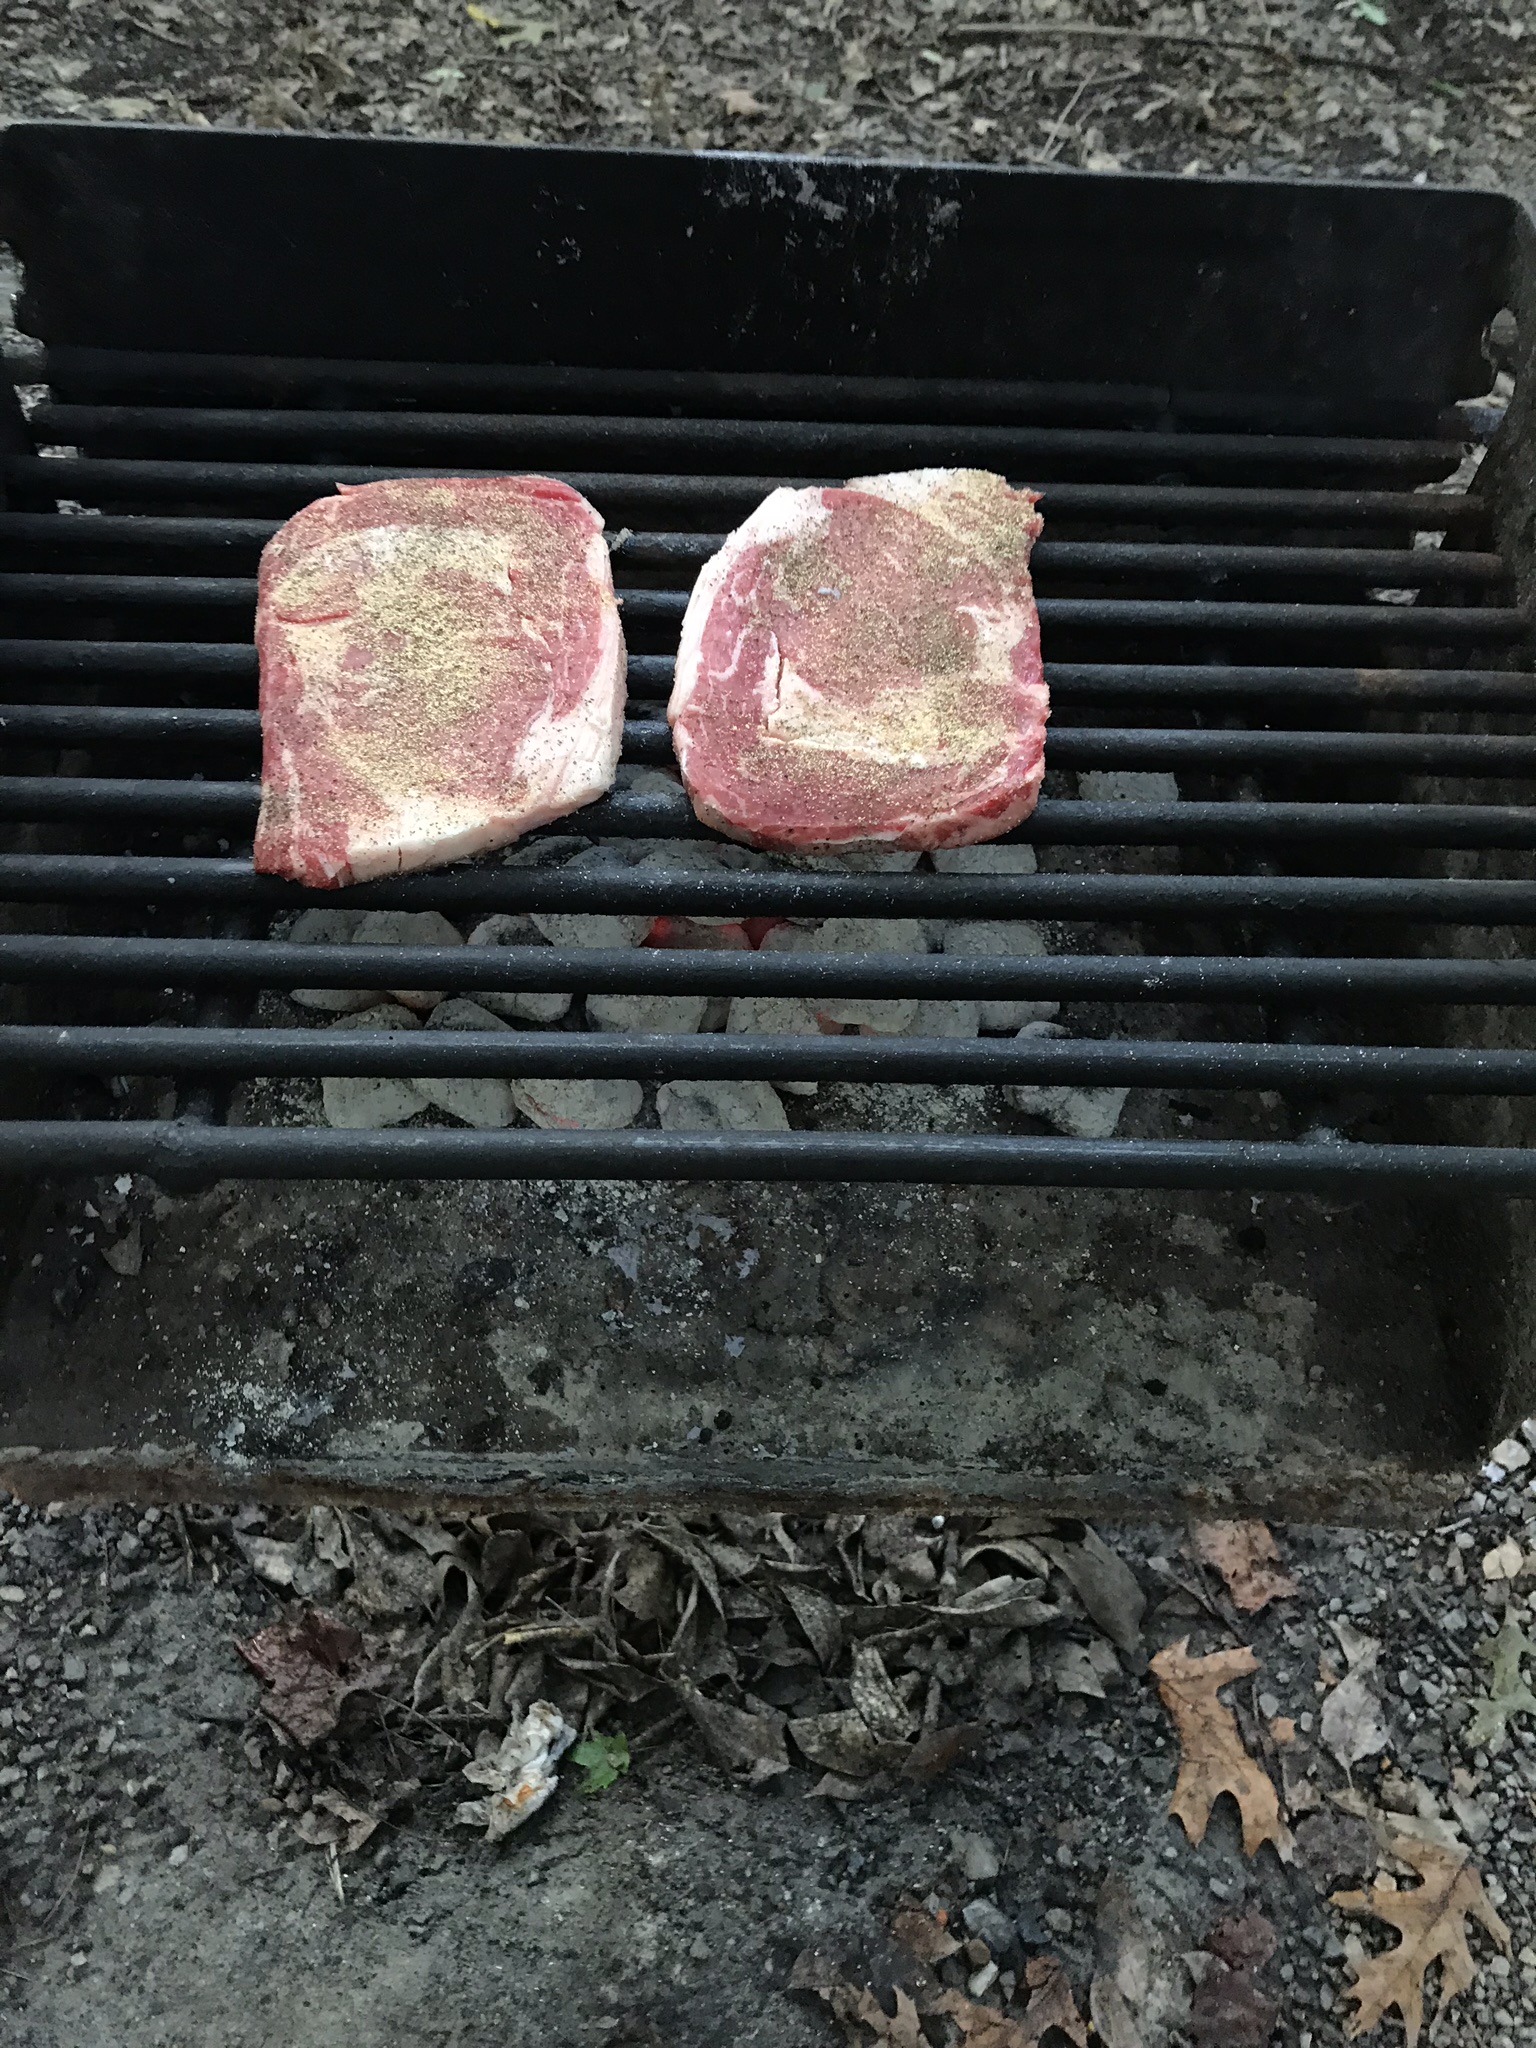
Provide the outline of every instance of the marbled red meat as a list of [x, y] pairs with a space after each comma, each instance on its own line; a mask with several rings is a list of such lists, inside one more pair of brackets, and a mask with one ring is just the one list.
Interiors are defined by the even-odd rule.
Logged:
[[254, 866], [320, 888], [431, 866], [497, 847], [604, 794], [613, 779], [623, 729], [625, 653], [600, 515], [580, 494], [548, 478], [400, 479], [347, 488], [304, 508], [272, 537], [261, 558], [257, 618], [264, 767]]
[[1028, 817], [1039, 792], [1048, 704], [1028, 558], [1042, 524], [1034, 495], [981, 470], [926, 470], [853, 481], [846, 487], [775, 490], [702, 570], [686, 612], [669, 710], [678, 762], [699, 819], [749, 846], [825, 851], [887, 847], [927, 850], [993, 839]]

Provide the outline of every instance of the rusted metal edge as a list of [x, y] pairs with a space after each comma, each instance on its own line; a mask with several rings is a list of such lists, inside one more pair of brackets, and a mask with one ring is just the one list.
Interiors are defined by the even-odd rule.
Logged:
[[971, 1469], [947, 1474], [893, 1462], [531, 1459], [422, 1451], [407, 1455], [283, 1461], [220, 1461], [198, 1447], [62, 1450], [0, 1445], [0, 1488], [33, 1505], [252, 1500], [295, 1507], [323, 1501], [462, 1514], [534, 1508], [567, 1512], [756, 1509], [808, 1514], [884, 1511], [975, 1513], [1022, 1510], [1122, 1523], [1251, 1516], [1291, 1522], [1402, 1526], [1434, 1518], [1463, 1489], [1464, 1475], [1389, 1462], [1283, 1469], [1181, 1483], [1168, 1473], [1063, 1475]]

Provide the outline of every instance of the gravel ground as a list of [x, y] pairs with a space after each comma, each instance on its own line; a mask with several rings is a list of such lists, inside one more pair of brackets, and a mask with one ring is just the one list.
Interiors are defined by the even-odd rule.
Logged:
[[[890, 1915], [903, 1892], [986, 1927], [1011, 1974], [1047, 1951], [1060, 1957], [1080, 1998], [1115, 1974], [1116, 1914], [1140, 1923], [1132, 1959], [1145, 1992], [1128, 2035], [1101, 1989], [1096, 2042], [1262, 2043], [1266, 1997], [1285, 2048], [1331, 2048], [1343, 2041], [1353, 1943], [1380, 1950], [1383, 1923], [1346, 1919], [1324, 1895], [1371, 1879], [1385, 1831], [1463, 1845], [1510, 1932], [1509, 1955], [1474, 1929], [1477, 1975], [1434, 2036], [1449, 2048], [1516, 2048], [1536, 2036], [1536, 1701], [1498, 1752], [1468, 1746], [1497, 1625], [1529, 1614], [1536, 1561], [1536, 1465], [1476, 1491], [1433, 1533], [1280, 1532], [1299, 1590], [1245, 1621], [1184, 1552], [1185, 1531], [1124, 1533], [1119, 1542], [1154, 1605], [1104, 1700], [1062, 1693], [1040, 1666], [1012, 1725], [989, 1724], [983, 1749], [936, 1781], [854, 1801], [808, 1797], [813, 1775], [797, 1768], [753, 1790], [727, 1776], [685, 1725], [598, 1797], [563, 1791], [500, 1849], [453, 1827], [463, 1752], [396, 1720], [301, 1757], [280, 1748], [232, 1645], [293, 1604], [251, 1568], [252, 1514], [0, 1510], [0, 2043], [21, 2048], [269, 2042], [373, 2044], [830, 2043], [839, 2031], [818, 2000], [787, 1988], [799, 1952], [823, 1950], [857, 1983], [891, 1982]], [[54, 115], [589, 143], [761, 149], [1214, 172], [1355, 175], [1532, 189], [1530, 7], [1224, 0], [1157, 6], [1121, 0], [730, 7], [674, 0], [497, 0], [483, 6], [227, 6], [211, 0], [0, 6], [0, 117]], [[1228, 1800], [1196, 1848], [1166, 1812], [1179, 1747], [1144, 1658], [1191, 1631], [1196, 1652], [1251, 1642], [1261, 1670], [1236, 1690], [1242, 1736], [1281, 1787], [1297, 1857], [1244, 1856]], [[1343, 1773], [1323, 1738], [1322, 1713], [1347, 1665], [1340, 1621], [1384, 1742]], [[1211, 1962], [1212, 1928], [1253, 1908], [1274, 1928], [1275, 1956], [1252, 1971]], [[388, 1817], [358, 1852], [330, 1858], [317, 1792], [335, 1789]], [[937, 1971], [958, 1996], [970, 1955]], [[989, 34], [973, 24], [1004, 16], [1028, 33]]]
[[[1526, 42], [1536, 23], [1527, 0], [1491, 5], [1402, 0], [1201, 0], [1161, 5], [1138, 0], [898, 0], [898, 4], [717, 5], [711, 0], [495, 0], [493, 5], [231, 5], [222, 0], [142, 0], [139, 5], [57, 0], [0, 8], [1, 105], [8, 116], [43, 114], [496, 138], [517, 141], [739, 148], [1197, 171], [1324, 173], [1528, 186], [1533, 83]], [[1027, 32], [987, 34], [989, 20]]]
[[[1295, 1528], [1281, 1537], [1296, 1591], [1243, 1618], [1180, 1531], [1122, 1532], [1117, 1540], [1150, 1604], [1133, 1647], [1098, 1657], [1107, 1697], [1074, 1695], [1061, 1645], [1096, 1641], [1062, 1585], [1068, 1629], [1032, 1630], [1033, 1682], [986, 1715], [982, 1747], [929, 1784], [895, 1780], [864, 1799], [814, 1796], [819, 1774], [801, 1764], [755, 1788], [720, 1768], [689, 1725], [636, 1744], [632, 1769], [596, 1797], [563, 1787], [523, 1831], [492, 1847], [455, 1826], [468, 1722], [404, 1705], [413, 1652], [365, 1710], [307, 1752], [278, 1738], [231, 1643], [296, 1610], [298, 1594], [265, 1581], [296, 1522], [250, 1510], [174, 1513], [0, 1507], [0, 2036], [10, 2048], [188, 2048], [288, 2040], [303, 2048], [413, 2042], [487, 2048], [526, 2043], [829, 2044], [838, 2032], [816, 2001], [789, 1988], [798, 1954], [819, 1950], [857, 1984], [912, 1980], [911, 1964], [892, 1963], [888, 1929], [903, 1894], [946, 1912], [1016, 1977], [1028, 1957], [1057, 1956], [1112, 2047], [1338, 2048], [1351, 1955], [1383, 1947], [1381, 1924], [1347, 1920], [1325, 1897], [1394, 1864], [1382, 1840], [1414, 1834], [1469, 1857], [1510, 1934], [1507, 1955], [1473, 1929], [1478, 1974], [1434, 2037], [1448, 2048], [1520, 2048], [1536, 2021], [1536, 1699], [1514, 1717], [1502, 1749], [1474, 1748], [1494, 1627], [1530, 1615], [1536, 1560], [1536, 1464], [1527, 1464], [1421, 1536]], [[1232, 1691], [1244, 1743], [1277, 1782], [1296, 1840], [1289, 1864], [1266, 1845], [1245, 1859], [1233, 1806], [1221, 1799], [1198, 1847], [1167, 1811], [1181, 1746], [1146, 1669], [1147, 1654], [1189, 1635], [1196, 1654], [1251, 1643], [1259, 1671]], [[1278, 1945], [1243, 1999], [1212, 2007], [1196, 1988], [1224, 1924], [1256, 1914]], [[1103, 1984], [1127, 1916], [1144, 1993], [1132, 2033], [1114, 2033]], [[383, 1818], [355, 1855], [326, 1849], [336, 1810]], [[1347, 1708], [1341, 1638], [1359, 1675], [1352, 1743], [1327, 1718]], [[951, 1988], [975, 1980], [976, 1950], [938, 1973]], [[1372, 1748], [1344, 1772], [1328, 1747]], [[1022, 2030], [986, 2048], [1030, 2048]]]

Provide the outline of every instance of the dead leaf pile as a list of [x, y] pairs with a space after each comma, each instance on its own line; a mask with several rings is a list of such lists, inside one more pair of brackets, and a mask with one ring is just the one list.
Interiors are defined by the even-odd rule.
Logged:
[[817, 1772], [815, 1792], [842, 1800], [864, 1796], [897, 1779], [926, 1780], [980, 1747], [988, 1728], [1017, 1725], [1043, 1675], [1060, 1691], [1103, 1697], [1138, 1653], [1144, 1597], [1133, 1572], [1095, 1532], [1080, 1522], [1011, 1516], [981, 1526], [925, 1516], [844, 1516], [788, 1527], [780, 1516], [606, 1518], [509, 1513], [446, 1523], [384, 1511], [316, 1510], [270, 1521], [248, 1510], [232, 1532], [249, 1563], [273, 1587], [325, 1611], [254, 1637], [241, 1651], [268, 1679], [267, 1717], [304, 1748], [335, 1730], [344, 1698], [365, 1688], [412, 1774], [427, 1783], [449, 1771], [492, 1769], [497, 1745], [539, 1699], [581, 1738], [614, 1716], [639, 1747], [665, 1728], [690, 1721], [719, 1763], [759, 1783], [799, 1765]]

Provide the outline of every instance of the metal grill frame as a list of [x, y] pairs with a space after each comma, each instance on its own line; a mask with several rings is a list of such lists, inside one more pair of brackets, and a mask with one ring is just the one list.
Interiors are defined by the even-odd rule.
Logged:
[[[174, 1073], [197, 1106], [166, 1127], [22, 1117], [0, 1122], [0, 1170], [274, 1174], [980, 1179], [1078, 1185], [1330, 1188], [1408, 1181], [1536, 1193], [1536, 1149], [1426, 1141], [1415, 1097], [1474, 1098], [1536, 1096], [1536, 1056], [1523, 1039], [1464, 1049], [1466, 1006], [1536, 1004], [1536, 970], [1518, 936], [1536, 917], [1535, 731], [1525, 670], [1527, 551], [1501, 450], [1468, 495], [1425, 490], [1455, 468], [1491, 314], [1529, 290], [1531, 223], [1497, 195], [236, 135], [59, 124], [18, 125], [0, 139], [0, 222], [24, 261], [23, 325], [43, 344], [24, 370], [48, 395], [2, 422], [0, 653], [0, 703], [0, 821], [46, 834], [0, 853], [0, 890], [16, 927], [47, 905], [66, 928], [0, 934], [0, 981], [24, 1007], [0, 1032], [0, 1069], [13, 1103], [51, 1075]], [[988, 463], [1043, 488], [1048, 531], [1036, 557], [1054, 706], [1048, 770], [1172, 768], [1228, 789], [1166, 805], [1048, 796], [1016, 838], [1044, 848], [1181, 848], [1183, 873], [1046, 872], [1031, 876], [577, 873], [482, 864], [310, 897], [215, 849], [254, 822], [254, 740], [251, 567], [279, 517], [342, 480], [545, 466], [641, 529], [614, 544], [632, 652], [626, 762], [671, 759], [659, 706], [690, 571], [774, 484], [931, 461]], [[689, 1139], [663, 1133], [233, 1131], [219, 1125], [210, 1081], [317, 1072], [1054, 1082], [1294, 1091], [1310, 1122], [1292, 1144], [790, 1134]], [[258, 1031], [239, 1021], [250, 991], [320, 982], [335, 986], [933, 995], [1262, 1006], [1262, 1034], [1007, 1041], [671, 1040], [559, 1031], [476, 1040]], [[255, 936], [263, 915], [302, 905], [1017, 918], [1204, 931], [1205, 950], [997, 958], [586, 953], [291, 947]], [[191, 1026], [37, 1021], [24, 990], [55, 1006], [104, 987], [200, 991]], [[564, 826], [587, 837], [703, 838], [681, 794], [620, 789]], [[1401, 1143], [1346, 1143], [1317, 1106], [1340, 1089], [1407, 1103]], [[147, 904], [215, 921], [207, 935], [121, 931]], [[1308, 1043], [1316, 1008], [1375, 1020], [1364, 1042]], [[430, 289], [384, 294], [379, 220], [389, 220], [389, 276], [414, 261]], [[1402, 1006], [1448, 1044], [1393, 1044], [1381, 1021]], [[498, 251], [461, 221], [469, 191], [504, 224]], [[1465, 936], [1438, 958], [1415, 935], [1449, 927]], [[1412, 605], [1369, 601], [1394, 581], [1418, 592]], [[1451, 852], [1482, 871], [1437, 873]], [[167, 749], [180, 773], [144, 774]], [[1255, 775], [1293, 793], [1237, 789]]]

